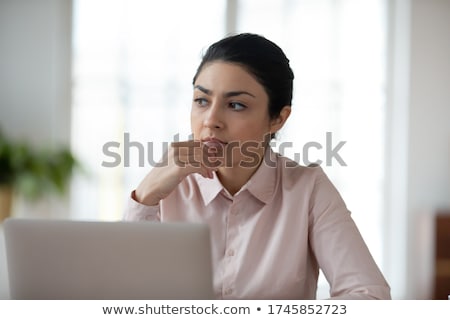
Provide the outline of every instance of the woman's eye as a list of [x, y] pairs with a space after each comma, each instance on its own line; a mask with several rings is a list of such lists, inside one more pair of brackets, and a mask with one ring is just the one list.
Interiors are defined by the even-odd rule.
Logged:
[[206, 106], [208, 102], [206, 99], [202, 98], [197, 98], [195, 99], [194, 100], [194, 101], [197, 105], [202, 106]]
[[245, 109], [248, 108], [244, 105], [240, 103], [236, 102], [231, 102], [230, 105], [231, 108], [236, 111], [240, 111]]

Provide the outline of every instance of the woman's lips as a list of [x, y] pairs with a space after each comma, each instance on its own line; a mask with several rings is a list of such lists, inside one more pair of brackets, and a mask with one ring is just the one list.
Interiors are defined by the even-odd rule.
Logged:
[[204, 143], [212, 142], [216, 142], [221, 144], [223, 145], [227, 144], [227, 143], [219, 139], [212, 137], [207, 137], [201, 140]]
[[208, 149], [208, 153], [212, 154], [217, 155], [223, 154], [223, 150], [226, 143], [216, 139], [210, 139], [208, 140], [204, 140], [203, 143]]

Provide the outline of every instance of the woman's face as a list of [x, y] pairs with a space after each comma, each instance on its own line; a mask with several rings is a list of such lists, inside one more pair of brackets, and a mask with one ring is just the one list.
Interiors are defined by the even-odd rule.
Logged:
[[199, 74], [194, 84], [194, 94], [191, 115], [191, 128], [195, 139], [219, 148], [223, 147], [226, 162], [226, 166], [245, 165], [256, 165], [255, 161], [263, 155], [266, 136], [269, 132], [274, 132], [268, 109], [269, 98], [264, 88], [254, 77], [238, 64], [217, 61], [205, 65]]

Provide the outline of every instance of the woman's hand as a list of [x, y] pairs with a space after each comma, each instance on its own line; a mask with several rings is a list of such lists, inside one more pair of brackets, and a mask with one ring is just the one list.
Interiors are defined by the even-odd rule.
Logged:
[[134, 196], [135, 200], [146, 205], [157, 205], [161, 199], [167, 197], [184, 178], [190, 174], [194, 173], [198, 173], [207, 178], [212, 178], [214, 172], [224, 163], [220, 159], [219, 154], [223, 155], [216, 147], [212, 148], [198, 141], [185, 141], [181, 142], [173, 142], [170, 147], [163, 156], [162, 160], [151, 170], [139, 185], [135, 191]]

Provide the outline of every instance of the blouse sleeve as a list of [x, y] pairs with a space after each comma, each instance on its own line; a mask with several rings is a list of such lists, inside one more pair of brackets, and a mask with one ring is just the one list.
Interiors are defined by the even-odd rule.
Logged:
[[318, 173], [311, 199], [309, 233], [311, 247], [314, 253], [318, 263], [330, 285], [330, 299], [391, 299], [389, 286], [375, 262], [368, 249], [341, 196], [320, 167]]
[[134, 190], [131, 194], [124, 212], [123, 219], [127, 221], [151, 221], [160, 222], [160, 205], [152, 206], [148, 206], [140, 203], [135, 200], [134, 195]]

